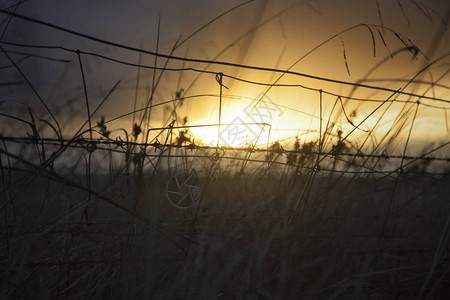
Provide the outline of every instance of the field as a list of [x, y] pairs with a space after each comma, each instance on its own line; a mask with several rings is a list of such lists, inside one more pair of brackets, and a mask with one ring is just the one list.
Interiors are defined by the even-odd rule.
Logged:
[[[327, 17], [328, 6], [317, 1], [253, 1], [224, 6], [192, 1], [193, 8], [205, 5], [205, 13], [163, 23], [165, 15], [152, 15], [152, 39], [128, 40], [129, 34], [112, 33], [95, 27], [70, 27], [55, 12], [34, 16], [31, 3], [11, 1], [0, 6], [0, 179], [0, 299], [447, 299], [450, 294], [450, 186], [449, 73], [448, 32], [443, 30], [450, 18], [435, 2], [398, 1], [399, 8], [390, 10], [384, 1], [375, 1], [374, 19], [333, 30], [331, 34], [322, 27], [314, 27], [317, 37], [305, 37], [301, 48], [291, 36], [300, 32], [297, 14], [307, 12]], [[388, 22], [401, 17], [413, 29], [422, 17], [430, 27], [443, 29], [430, 39], [417, 34], [418, 43]], [[198, 20], [183, 36], [171, 27], [197, 16]], [[110, 5], [100, 5], [98, 11], [123, 8], [113, 0]], [[81, 5], [73, 7], [73, 17], [88, 12]], [[117, 14], [116, 24], [127, 28]], [[85, 5], [95, 13], [96, 6]]]

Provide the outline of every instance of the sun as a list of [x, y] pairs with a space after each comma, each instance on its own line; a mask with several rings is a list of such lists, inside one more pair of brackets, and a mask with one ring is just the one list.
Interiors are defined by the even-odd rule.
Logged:
[[229, 147], [248, 147], [248, 146], [267, 142], [270, 132], [271, 125], [267, 124], [258, 124], [242, 122], [242, 120], [237, 119], [232, 122], [219, 125], [217, 124], [210, 124], [205, 126], [191, 127], [190, 130], [192, 132], [193, 138], [196, 141], [200, 144], [213, 147], [217, 146], [222, 147], [222, 146]]

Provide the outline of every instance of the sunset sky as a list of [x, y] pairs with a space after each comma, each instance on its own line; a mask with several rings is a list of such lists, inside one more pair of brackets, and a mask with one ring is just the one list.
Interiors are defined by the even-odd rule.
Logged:
[[[381, 0], [313, 1], [134, 1], [130, 3], [121, 1], [39, 1], [29, 0], [22, 3], [15, 9], [16, 13], [101, 39], [141, 49], [157, 52], [182, 57], [226, 62], [292, 71], [340, 81], [365, 84], [395, 90], [403, 88], [405, 92], [450, 100], [450, 75], [448, 75], [450, 57], [442, 57], [450, 52], [450, 33], [447, 29], [450, 16], [450, 4], [446, 1]], [[267, 92], [265, 100], [283, 107], [281, 112], [263, 120], [272, 125], [272, 141], [319, 130], [319, 92], [297, 87], [277, 87], [267, 90], [267, 86], [255, 85], [237, 81], [224, 76], [222, 123], [231, 123], [238, 119], [249, 123], [248, 108]], [[86, 120], [83, 108], [84, 94], [80, 78], [78, 59], [75, 53], [52, 49], [22, 48], [5, 43], [1, 45], [17, 63], [27, 53], [71, 62], [60, 62], [36, 57], [26, 58], [19, 66], [53, 110], [60, 114], [67, 132], [77, 123]], [[121, 79], [120, 85], [106, 105], [101, 107], [93, 119], [99, 119], [102, 114], [107, 120], [133, 110], [134, 100], [140, 108], [147, 102], [153, 80], [153, 70], [141, 70], [137, 84], [137, 68], [119, 64], [83, 54], [88, 93], [93, 106]], [[161, 78], [152, 101], [156, 104], [173, 99], [181, 88], [186, 99], [178, 109], [179, 117], [188, 116], [188, 125], [218, 123], [218, 86], [214, 74], [201, 74], [187, 72], [165, 72]], [[13, 17], [1, 41], [37, 45], [56, 46], [96, 53], [131, 63], [155, 66], [155, 57], [102, 44], [24, 20]], [[434, 107], [420, 105], [412, 134], [412, 143], [441, 143], [449, 140], [449, 102], [426, 99], [419, 100]], [[379, 103], [342, 100], [330, 117], [337, 96], [323, 95], [323, 127], [329, 117], [346, 133], [353, 129], [342, 112], [343, 105], [347, 114], [354, 112], [353, 123], [357, 123], [373, 112]], [[392, 92], [361, 88], [352, 91], [352, 86], [286, 74], [277, 82], [283, 84], [295, 84], [336, 94], [367, 99], [386, 100]], [[274, 83], [281, 74], [226, 66], [169, 60], [167, 68], [191, 67], [267, 84]], [[406, 120], [414, 115], [416, 97], [397, 95], [398, 100], [411, 101], [411, 104], [395, 103], [383, 115], [382, 110], [377, 111], [360, 127], [367, 131], [378, 122], [377, 137], [393, 130], [396, 118], [406, 112]], [[2, 87], [0, 93], [2, 100], [21, 101], [42, 110], [26, 85]], [[170, 106], [161, 105], [152, 111], [153, 127], [165, 126], [170, 117]], [[192, 129], [195, 135], [205, 143], [213, 143], [217, 129], [212, 127], [206, 130]], [[1, 81], [8, 82], [21, 79], [12, 67], [0, 71]], [[110, 127], [131, 127], [131, 118], [123, 118], [110, 123]], [[407, 84], [420, 70], [438, 58], [431, 68], [416, 78], [417, 83]], [[398, 144], [404, 141], [412, 120], [405, 122]], [[15, 1], [5, 1], [1, 7], [13, 12]], [[420, 52], [407, 51], [400, 38], [409, 46], [416, 46]], [[351, 137], [356, 142], [363, 131], [357, 130]], [[166, 59], [158, 58], [156, 65], [163, 68]], [[12, 111], [23, 109], [15, 104], [7, 107]], [[8, 60], [3, 56], [0, 61], [2, 65], [9, 65]], [[224, 14], [206, 27], [201, 27]], [[0, 28], [5, 28], [7, 21], [3, 21]], [[0, 20], [6, 20], [7, 15], [2, 14]], [[196, 97], [204, 94], [217, 96]]]

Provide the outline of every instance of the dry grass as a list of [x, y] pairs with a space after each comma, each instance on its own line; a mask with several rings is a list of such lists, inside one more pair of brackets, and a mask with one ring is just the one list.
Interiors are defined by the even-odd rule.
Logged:
[[[357, 25], [330, 37], [286, 69], [260, 67], [214, 60], [194, 60], [174, 55], [177, 48], [241, 6], [239, 5], [208, 23], [186, 39], [175, 43], [169, 56], [102, 40], [60, 28], [54, 28], [110, 47], [139, 53], [139, 63], [98, 52], [20, 44], [1, 40], [2, 62], [10, 79], [5, 85], [12, 100], [0, 103], [2, 126], [0, 131], [1, 187], [0, 299], [382, 299], [446, 299], [449, 293], [449, 248], [450, 224], [448, 139], [428, 145], [418, 154], [410, 155], [416, 127], [424, 125], [428, 112], [446, 120], [449, 99], [435, 96], [448, 89], [443, 82], [448, 73], [440, 68], [448, 62], [447, 55], [430, 62], [406, 81], [402, 78], [383, 78], [374, 85], [371, 73], [388, 62], [382, 58], [360, 81], [337, 80], [293, 71], [300, 61], [333, 41], [343, 45], [343, 71], [351, 75], [351, 57], [344, 44], [345, 34], [364, 29], [373, 43], [373, 54], [380, 47], [400, 47], [387, 56], [394, 58], [405, 52], [426, 61], [420, 50], [405, 36], [383, 25]], [[234, 100], [249, 101], [245, 95], [233, 95], [231, 84], [238, 83], [263, 90], [259, 97], [251, 98], [252, 110], [265, 103], [310, 119], [311, 128], [296, 128], [298, 133], [285, 140], [246, 144], [241, 147], [212, 146], [192, 133], [197, 123], [191, 118], [198, 107], [188, 106], [206, 95], [219, 104], [213, 111], [218, 123], [210, 124], [219, 134], [227, 126], [221, 120], [223, 103]], [[60, 103], [50, 103], [23, 71], [30, 57], [59, 63], [78, 75], [78, 90], [71, 95], [63, 85], [53, 91]], [[265, 98], [271, 91], [292, 88], [311, 93], [317, 103], [316, 111], [304, 111]], [[95, 62], [109, 66], [132, 68], [134, 75], [94, 91]], [[350, 88], [346, 94], [308, 84], [285, 84], [284, 77], [315, 81]], [[267, 82], [234, 74], [235, 69], [274, 74], [274, 79]], [[214, 93], [207, 89], [198, 94], [200, 76], [215, 78]], [[112, 101], [125, 95], [135, 101], [128, 113]], [[167, 73], [177, 73], [178, 84], [170, 78], [170, 92], [165, 91]], [[36, 97], [39, 105], [19, 104], [25, 97]], [[251, 34], [266, 22], [281, 17], [279, 12], [246, 33]], [[433, 71], [439, 75], [428, 82], [422, 75]], [[252, 126], [274, 129], [263, 122], [253, 122]], [[388, 112], [395, 108], [399, 113], [389, 119]], [[383, 21], [381, 7], [377, 1], [379, 17]], [[182, 61], [180, 66], [172, 67], [172, 61]], [[149, 56], [155, 60], [153, 65], [144, 59]], [[157, 115], [165, 118], [155, 126]], [[366, 97], [361, 96], [360, 90], [369, 91]], [[143, 85], [141, 78], [152, 78]], [[183, 181], [189, 184], [177, 190]]]

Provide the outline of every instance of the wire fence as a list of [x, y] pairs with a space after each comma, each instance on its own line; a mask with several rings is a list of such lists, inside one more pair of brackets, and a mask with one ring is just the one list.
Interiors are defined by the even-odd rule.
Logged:
[[[211, 59], [200, 59], [176, 56], [174, 51], [197, 33], [174, 45], [169, 54], [141, 49], [92, 36], [1, 8], [0, 15], [48, 28], [117, 52], [90, 51], [58, 45], [46, 45], [0, 39], [2, 62], [0, 71], [16, 74], [0, 84], [11, 91], [0, 103], [1, 230], [4, 243], [0, 247], [0, 264], [4, 278], [14, 278], [1, 283], [1, 299], [14, 298], [32, 276], [30, 287], [54, 286], [47, 289], [49, 298], [89, 298], [102, 289], [104, 298], [134, 296], [138, 298], [150, 290], [164, 298], [160, 285], [177, 295], [193, 284], [188, 277], [201, 278], [213, 269], [224, 283], [245, 275], [263, 274], [265, 283], [284, 276], [300, 279], [298, 285], [322, 281], [324, 289], [347, 292], [345, 285], [362, 288], [360, 278], [367, 278], [369, 293], [379, 289], [389, 295], [394, 281], [404, 290], [412, 289], [417, 293], [426, 288], [431, 296], [435, 288], [445, 284], [449, 260], [449, 226], [448, 187], [450, 164], [447, 114], [450, 107], [445, 81], [448, 70], [426, 82], [424, 75], [448, 63], [449, 53], [430, 61], [406, 36], [382, 25], [360, 24], [336, 34], [285, 69], [257, 66]], [[383, 80], [366, 78], [356, 82], [335, 79], [294, 71], [299, 61], [331, 40], [342, 40], [346, 68], [350, 73], [342, 34], [360, 29], [367, 31], [372, 40], [375, 55], [376, 41], [387, 48], [385, 37], [390, 33], [402, 46], [389, 57], [404, 53], [425, 59], [426, 65], [407, 79], [387, 79], [388, 85], [375, 85]], [[48, 99], [44, 88], [36, 86], [27, 74], [27, 64], [33, 59], [63, 65], [79, 75], [76, 91], [55, 87], [59, 103]], [[95, 71], [108, 64], [128, 68], [138, 75], [127, 83], [122, 78], [96, 94], [93, 90]], [[273, 91], [293, 90], [300, 95], [288, 104], [268, 96]], [[202, 107], [189, 104], [205, 100], [212, 107], [208, 121], [191, 119]], [[425, 146], [415, 136], [415, 130], [422, 127], [438, 136]], [[179, 75], [178, 84], [170, 78], [170, 93], [160, 93], [167, 73]], [[233, 101], [246, 104], [233, 112], [244, 116], [232, 119], [226, 104]], [[125, 96], [128, 104], [134, 101], [130, 111], [111, 103], [113, 98]], [[257, 97], [252, 97], [233, 86], [262, 89]], [[138, 97], [141, 76], [147, 80], [145, 97]], [[306, 296], [319, 295], [313, 288], [302, 294], [294, 283], [292, 290]], [[313, 109], [296, 105], [306, 99], [315, 105]], [[396, 106], [398, 114], [388, 117], [388, 111]], [[206, 141], [196, 130], [209, 131]], [[138, 64], [127, 57], [139, 54]], [[37, 98], [39, 106], [33, 106], [29, 97]], [[182, 76], [188, 76], [189, 83], [180, 84]], [[434, 128], [436, 119], [446, 127]], [[331, 260], [339, 267], [328, 270]], [[202, 78], [213, 84], [203, 86]], [[144, 63], [145, 59], [154, 59], [154, 63]], [[293, 133], [279, 137], [278, 132]], [[146, 77], [139, 72], [150, 72]]]

